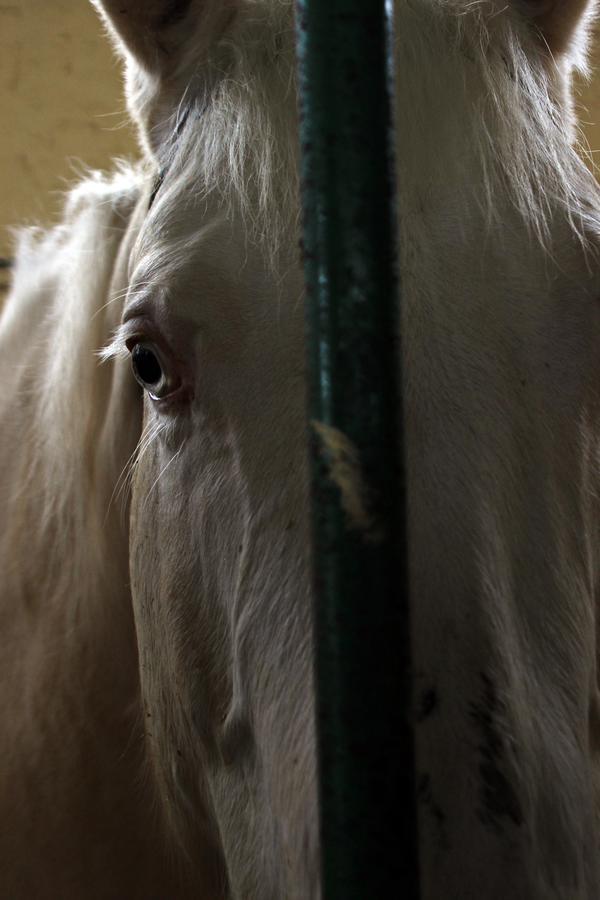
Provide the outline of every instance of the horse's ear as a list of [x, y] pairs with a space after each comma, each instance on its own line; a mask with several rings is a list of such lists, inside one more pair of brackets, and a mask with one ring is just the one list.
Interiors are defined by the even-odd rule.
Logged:
[[168, 132], [171, 118], [180, 103], [193, 74], [198, 90], [202, 90], [202, 63], [208, 58], [211, 49], [233, 19], [239, 0], [91, 0], [112, 34], [118, 49], [126, 63], [126, 90], [129, 110], [140, 127], [142, 142], [147, 150], [155, 152]]
[[171, 70], [177, 63], [182, 48], [192, 33], [202, 36], [204, 45], [209, 45], [213, 34], [231, 17], [234, 5], [233, 0], [91, 0], [113, 31], [139, 63], [150, 72], [161, 73]]
[[570, 52], [576, 59], [584, 57], [590, 25], [597, 8], [597, 0], [517, 0], [517, 6], [521, 7], [537, 29], [548, 50], [556, 57]]

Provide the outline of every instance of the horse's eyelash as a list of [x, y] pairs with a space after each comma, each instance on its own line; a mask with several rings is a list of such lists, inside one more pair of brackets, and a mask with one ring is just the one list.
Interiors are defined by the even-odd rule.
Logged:
[[109, 344], [108, 344], [97, 353], [102, 363], [111, 359], [120, 358], [125, 359], [129, 357], [130, 352], [126, 344], [127, 338], [131, 336], [128, 331], [125, 325], [121, 325], [114, 334]]

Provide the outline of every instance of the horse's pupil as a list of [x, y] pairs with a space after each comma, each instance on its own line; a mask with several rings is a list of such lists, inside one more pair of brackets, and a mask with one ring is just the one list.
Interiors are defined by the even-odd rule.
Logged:
[[152, 350], [142, 345], [138, 345], [133, 349], [132, 356], [132, 361], [134, 369], [140, 380], [145, 383], [150, 385], [154, 385], [159, 382], [162, 376], [162, 370], [159, 362], [156, 356]]

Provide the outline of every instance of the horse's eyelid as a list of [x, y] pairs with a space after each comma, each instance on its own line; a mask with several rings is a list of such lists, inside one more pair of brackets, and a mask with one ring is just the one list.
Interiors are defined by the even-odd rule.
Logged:
[[131, 335], [123, 339], [123, 344], [126, 349], [131, 353], [135, 346], [143, 340], [142, 336], [135, 334], [137, 335]]

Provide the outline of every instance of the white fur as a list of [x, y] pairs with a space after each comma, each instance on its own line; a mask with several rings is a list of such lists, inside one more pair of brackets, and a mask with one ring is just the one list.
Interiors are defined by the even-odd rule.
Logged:
[[[7, 629], [5, 695], [9, 716], [0, 793], [23, 836], [34, 804], [41, 827], [28, 840], [41, 859], [45, 829], [56, 836], [47, 859], [76, 834], [82, 860], [101, 838], [83, 832], [72, 808], [77, 793], [98, 804], [81, 762], [87, 714], [105, 745], [89, 760], [102, 796], [121, 797], [133, 821], [125, 831], [149, 838], [126, 875], [102, 862], [97, 896], [149, 896], [155, 856], [168, 842], [174, 858], [161, 864], [164, 896], [305, 900], [319, 897], [310, 621], [302, 280], [296, 249], [298, 214], [292, 11], [289, 1], [246, 0], [222, 23], [215, 5], [192, 2], [193, 17], [158, 29], [169, 54], [148, 55], [149, 28], [126, 48], [130, 107], [139, 124], [147, 158], [142, 168], [78, 187], [59, 230], [21, 244], [14, 291], [0, 324], [3, 370], [0, 508], [7, 519], [0, 547]], [[555, 59], [522, 3], [396, 0], [397, 147], [402, 281], [403, 381], [405, 385], [422, 885], [423, 900], [596, 900], [600, 893], [597, 823], [600, 743], [596, 635], [600, 347], [599, 190], [571, 145], [570, 71], [582, 65], [592, 3]], [[163, 365], [187, 384], [187, 397], [171, 409], [145, 398], [140, 446], [140, 396], [123, 382], [126, 342], [141, 337], [160, 342]], [[45, 868], [44, 896], [89, 897], [92, 868], [69, 861]], [[0, 858], [15, 898], [43, 895], [34, 873], [18, 893], [26, 869], [24, 839]], [[129, 559], [131, 597], [124, 569], [127, 537], [113, 502], [132, 453]], [[39, 803], [25, 763], [33, 754], [51, 799]], [[139, 750], [125, 774], [118, 761], [125, 731]], [[160, 164], [167, 174], [148, 213], [152, 178]], [[106, 1], [120, 34], [120, 11], [137, 5]], [[48, 646], [65, 661], [56, 671], [48, 662]], [[145, 812], [152, 802], [162, 835]], [[138, 791], [124, 790], [137, 772]], [[135, 309], [142, 317], [117, 325]]]

